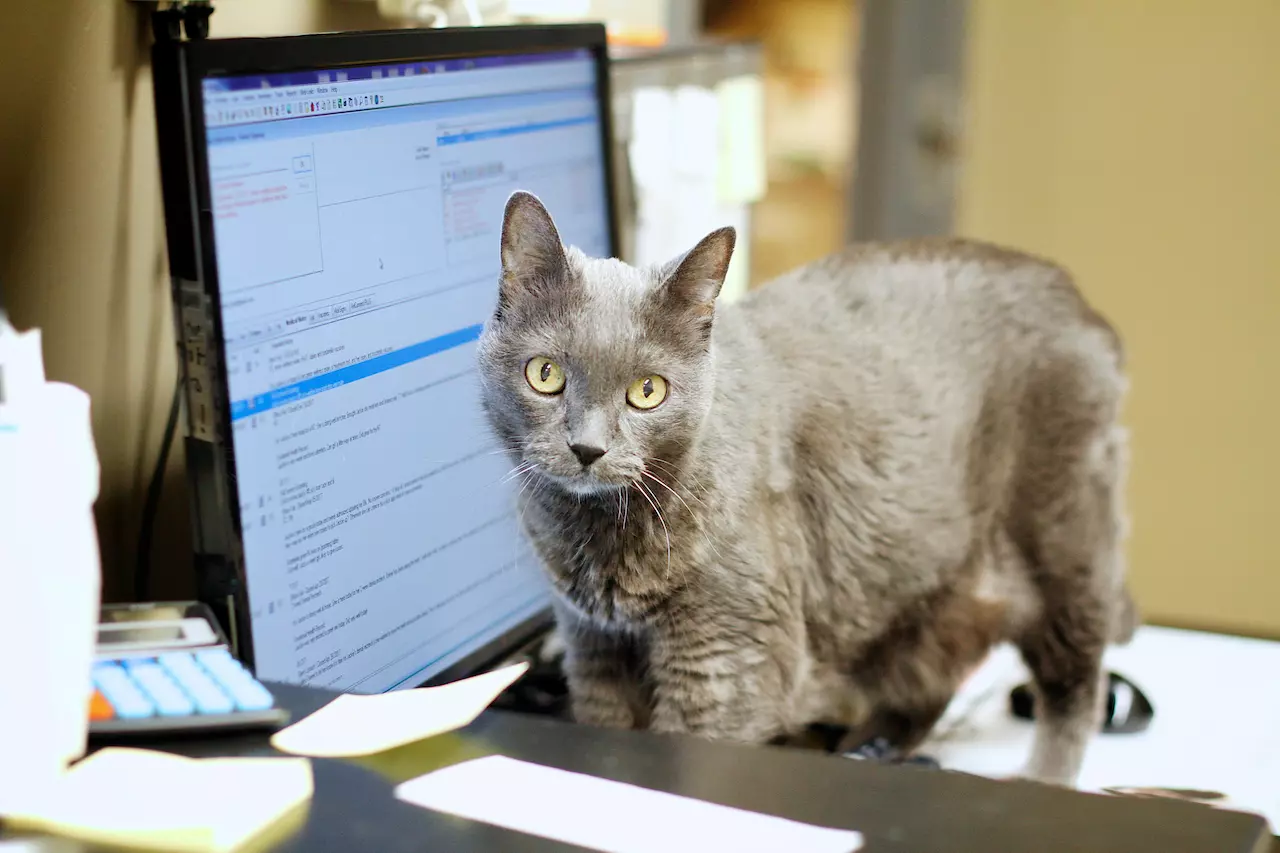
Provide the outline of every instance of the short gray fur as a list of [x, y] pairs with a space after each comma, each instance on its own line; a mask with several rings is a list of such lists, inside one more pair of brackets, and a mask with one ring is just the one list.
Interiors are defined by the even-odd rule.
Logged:
[[[1125, 436], [1117, 421], [1126, 383], [1120, 341], [1056, 265], [994, 246], [953, 240], [858, 245], [787, 274], [732, 305], [713, 304], [733, 250], [733, 230], [721, 229], [663, 268], [640, 269], [563, 247], [551, 218], [536, 198], [517, 192], [505, 209], [499, 302], [481, 337], [478, 354], [486, 414], [521, 478], [521, 520], [553, 584], [574, 713], [580, 722], [764, 742], [822, 721], [885, 732], [905, 752], [926, 736], [961, 681], [995, 644], [1010, 640], [1023, 652], [1039, 692], [1037, 733], [1027, 775], [1072, 784], [1103, 705], [1101, 655], [1108, 642], [1128, 641], [1136, 616], [1123, 584]], [[560, 364], [566, 381], [559, 394], [539, 394], [525, 378], [525, 365], [539, 355]], [[630, 407], [625, 390], [651, 373], [666, 378], [670, 396], [650, 411]], [[587, 467], [569, 447], [597, 445], [605, 455]]]

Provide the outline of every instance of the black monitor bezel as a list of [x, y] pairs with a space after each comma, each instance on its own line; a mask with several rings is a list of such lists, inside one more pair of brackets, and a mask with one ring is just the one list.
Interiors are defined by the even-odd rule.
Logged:
[[[603, 24], [570, 24], [329, 33], [295, 36], [157, 42], [152, 53], [159, 153], [180, 362], [186, 384], [189, 422], [197, 405], [212, 408], [213, 436], [202, 442], [186, 440], [200, 598], [223, 615], [239, 658], [252, 669], [254, 660], [239, 502], [234, 487], [236, 476], [226, 372], [206, 154], [202, 80], [206, 78], [468, 57], [588, 49], [594, 57], [611, 255], [616, 254], [619, 240], [614, 181], [609, 56]], [[553, 620], [550, 606], [421, 683], [427, 685], [446, 682], [473, 673], [507, 657], [549, 628]], [[213, 388], [195, 388], [184, 312], [203, 305], [206, 351], [212, 356]], [[201, 574], [218, 575], [222, 583]]]

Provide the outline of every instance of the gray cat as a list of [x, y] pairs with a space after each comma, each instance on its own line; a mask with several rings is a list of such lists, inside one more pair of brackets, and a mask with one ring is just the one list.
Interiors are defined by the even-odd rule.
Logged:
[[735, 232], [721, 228], [663, 268], [639, 269], [563, 246], [550, 216], [534, 196], [517, 192], [507, 203], [502, 231], [500, 295], [478, 349], [487, 417], [522, 478], [521, 520], [553, 584], [574, 713], [581, 722], [765, 743], [820, 721], [874, 728], [905, 753], [927, 736], [959, 684], [996, 643], [1011, 641], [1020, 649], [1038, 689], [1036, 736], [1027, 776], [1072, 785], [1103, 706], [1102, 655], [1107, 643], [1128, 641], [1136, 617], [1124, 586], [1122, 493], [1126, 440], [1117, 420], [1125, 383], [1118, 335], [1084, 302], [1064, 271], [1044, 261], [978, 243], [954, 240], [855, 246], [786, 275], [733, 305], [714, 305], [734, 248]]

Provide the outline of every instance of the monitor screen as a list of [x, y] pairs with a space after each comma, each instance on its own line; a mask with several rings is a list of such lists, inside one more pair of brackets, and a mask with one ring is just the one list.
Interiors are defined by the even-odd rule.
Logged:
[[610, 224], [594, 55], [588, 50], [208, 78], [202, 82], [217, 279], [255, 671], [263, 679], [368, 693], [415, 686], [546, 609], [549, 590], [517, 523], [509, 459], [499, 451], [481, 415], [474, 355], [476, 340], [495, 303], [500, 266], [499, 239], [504, 202], [518, 188], [538, 194], [555, 216], [564, 240], [596, 255], [610, 252]]

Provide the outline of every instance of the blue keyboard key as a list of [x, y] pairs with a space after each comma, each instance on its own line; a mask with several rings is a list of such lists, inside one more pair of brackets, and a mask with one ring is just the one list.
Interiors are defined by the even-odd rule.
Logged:
[[234, 702], [218, 685], [203, 668], [198, 665], [190, 653], [182, 652], [161, 654], [158, 659], [161, 666], [182, 688], [194, 702], [199, 714], [229, 714], [234, 708]]
[[235, 660], [226, 649], [219, 648], [197, 651], [194, 656], [197, 662], [206, 670], [219, 680], [234, 679], [247, 674], [242, 664]]
[[245, 711], [269, 710], [274, 704], [274, 699], [268, 690], [250, 677], [246, 677], [244, 680], [230, 684], [224, 684], [230, 691], [239, 709]]
[[93, 669], [93, 683], [113, 707], [118, 717], [124, 719], [146, 718], [154, 715], [156, 711], [155, 704], [128, 675], [124, 668], [114, 663], [96, 663]]
[[152, 661], [130, 661], [127, 665], [128, 672], [155, 702], [160, 714], [164, 716], [184, 716], [195, 713], [195, 705], [174, 679], [169, 676], [160, 665]]
[[196, 659], [202, 667], [210, 673], [222, 689], [229, 693], [239, 709], [244, 711], [265, 710], [274, 706], [273, 696], [249, 672], [224, 649], [214, 649], [196, 653]]

